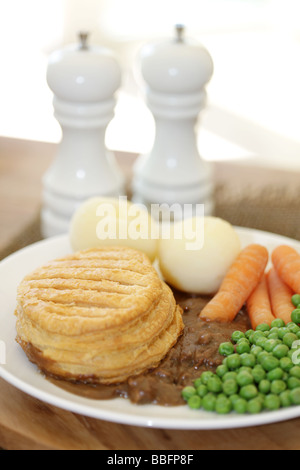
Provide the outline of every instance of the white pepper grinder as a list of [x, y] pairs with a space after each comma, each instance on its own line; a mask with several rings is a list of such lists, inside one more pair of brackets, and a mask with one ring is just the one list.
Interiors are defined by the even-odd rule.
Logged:
[[114, 116], [114, 110], [116, 102], [115, 94], [121, 84], [121, 70], [117, 60], [111, 51], [102, 47], [88, 45], [88, 33], [79, 33], [79, 43], [54, 52], [50, 55], [47, 71], [47, 82], [54, 95], [53, 104], [55, 117], [61, 126], [62, 130], [62, 138], [54, 162], [44, 176], [43, 181], [43, 205], [41, 213], [41, 228], [42, 234], [45, 238], [68, 232], [70, 220], [74, 212], [83, 201], [94, 196], [111, 196], [116, 197], [124, 193], [125, 189], [124, 177], [115, 160], [115, 156], [105, 146], [105, 134], [107, 126]]
[[154, 145], [150, 154], [140, 156], [135, 165], [132, 189], [133, 195], [133, 200], [148, 205], [165, 203], [169, 205], [204, 204], [205, 213], [209, 216], [213, 211], [213, 182], [211, 166], [200, 157], [195, 129], [199, 113], [206, 106], [206, 94], [205, 87], [213, 75], [213, 61], [208, 51], [199, 43], [184, 37], [185, 29], [183, 25], [176, 25], [176, 34], [174, 39], [164, 42], [146, 44], [140, 51], [138, 59], [138, 67], [139, 73], [146, 85], [146, 96], [147, 104], [154, 117], [156, 128]]

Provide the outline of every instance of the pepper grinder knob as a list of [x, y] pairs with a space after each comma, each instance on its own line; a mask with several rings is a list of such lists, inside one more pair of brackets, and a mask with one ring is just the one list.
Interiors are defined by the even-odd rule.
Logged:
[[147, 104], [154, 117], [156, 128], [155, 141], [150, 153], [139, 157], [134, 168], [134, 174], [132, 190], [133, 194], [133, 200], [147, 205], [164, 203], [170, 206], [174, 204], [204, 204], [206, 214], [211, 214], [214, 208], [212, 172], [209, 164], [203, 160], [199, 154], [195, 129], [197, 119], [200, 112], [206, 105], [206, 93], [205, 88], [213, 73], [213, 61], [208, 51], [199, 43], [185, 38], [185, 26], [177, 24], [175, 28], [175, 38], [165, 42], [157, 42], [146, 44], [141, 50], [138, 56], [138, 69], [145, 85]]
[[85, 32], [79, 32], [79, 43], [68, 46], [61, 50], [53, 52], [49, 58], [47, 72], [47, 82], [54, 95], [53, 103], [54, 115], [62, 129], [62, 139], [58, 146], [56, 158], [44, 176], [43, 181], [43, 205], [41, 215], [42, 233], [44, 238], [68, 232], [71, 218], [80, 204], [90, 197], [99, 196], [108, 196], [117, 197], [125, 192], [124, 176], [118, 167], [113, 154], [105, 147], [105, 134], [107, 126], [114, 116], [114, 110], [116, 102], [115, 95], [121, 84], [121, 70], [118, 62], [111, 51], [105, 48], [88, 45], [89, 34]]

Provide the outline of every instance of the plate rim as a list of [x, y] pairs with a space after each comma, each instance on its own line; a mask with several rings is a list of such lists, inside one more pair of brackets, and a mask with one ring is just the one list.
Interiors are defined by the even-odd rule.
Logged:
[[[300, 417], [300, 407], [292, 407], [271, 412], [265, 412], [255, 415], [239, 415], [231, 414], [223, 417], [204, 412], [200, 415], [207, 414], [208, 418], [199, 417], [198, 419], [194, 411], [192, 417], [182, 418], [161, 417], [157, 416], [137, 415], [122, 411], [121, 416], [118, 409], [114, 412], [100, 408], [96, 408], [91, 405], [95, 400], [80, 397], [84, 401], [88, 401], [89, 405], [67, 399], [69, 398], [79, 397], [68, 392], [65, 392], [66, 397], [59, 397], [48, 391], [45, 391], [21, 379], [5, 369], [5, 365], [0, 365], [0, 377], [8, 383], [23, 392], [50, 405], [54, 406], [66, 411], [72, 412], [93, 418], [121, 424], [161, 429], [186, 430], [202, 430], [235, 429], [248, 427], [259, 426], [280, 422]], [[5, 266], [25, 253], [40, 247], [46, 246], [50, 243], [56, 244], [68, 242], [68, 234], [63, 234], [36, 242], [27, 246], [8, 256], [0, 262], [0, 275]], [[283, 242], [285, 241], [300, 246], [300, 241], [275, 233], [244, 227], [234, 226], [238, 234], [263, 236], [277, 238]], [[160, 407], [157, 405], [134, 405], [127, 401], [127, 406], [138, 406], [139, 409], [161, 409], [165, 410], [180, 409], [187, 406], [177, 407]], [[115, 403], [115, 400], [124, 404], [124, 399], [119, 398], [111, 400], [105, 400], [105, 402]]]

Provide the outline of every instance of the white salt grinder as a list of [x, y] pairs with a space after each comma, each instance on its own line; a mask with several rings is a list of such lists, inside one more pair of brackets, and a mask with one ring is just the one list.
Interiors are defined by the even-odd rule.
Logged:
[[150, 154], [139, 156], [134, 169], [133, 187], [133, 200], [147, 205], [154, 204], [182, 205], [204, 204], [205, 213], [209, 216], [213, 211], [213, 187], [211, 167], [199, 155], [196, 132], [195, 128], [199, 113], [206, 106], [206, 95], [205, 86], [211, 78], [213, 73], [213, 62], [209, 53], [201, 44], [184, 38], [184, 27], [176, 24], [176, 36], [173, 40], [145, 45], [141, 50], [138, 58], [139, 72], [146, 85], [146, 94], [147, 104], [154, 117], [156, 128], [154, 145]]
[[55, 117], [61, 126], [62, 130], [62, 136], [54, 162], [43, 178], [43, 205], [41, 213], [41, 226], [42, 234], [45, 238], [68, 232], [71, 217], [79, 205], [88, 198], [95, 196], [104, 196], [117, 197], [125, 192], [125, 181], [112, 153], [105, 147], [105, 134], [107, 126], [114, 116], [114, 110], [116, 103], [115, 94], [121, 84], [121, 71], [118, 62], [109, 49], [87, 45], [88, 33], [79, 33], [79, 44], [71, 45], [50, 55], [47, 71], [47, 82], [54, 95], [53, 104]]

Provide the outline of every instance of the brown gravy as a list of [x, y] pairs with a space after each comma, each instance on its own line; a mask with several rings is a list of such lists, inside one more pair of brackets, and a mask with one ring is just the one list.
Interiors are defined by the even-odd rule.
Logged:
[[126, 398], [136, 404], [155, 404], [165, 406], [175, 406], [183, 404], [181, 393], [182, 388], [192, 383], [204, 370], [215, 370], [222, 362], [224, 358], [219, 355], [218, 351], [220, 343], [229, 341], [233, 331], [238, 330], [245, 331], [250, 328], [249, 320], [246, 311], [241, 311], [233, 323], [226, 324], [213, 322], [205, 322], [197, 317], [209, 299], [203, 297], [174, 292], [177, 301], [183, 309], [183, 317], [185, 326], [184, 333], [162, 362], [159, 367], [144, 374], [130, 378], [127, 382], [112, 386], [75, 383], [49, 378], [52, 383], [74, 394], [97, 400], [102, 400], [120, 397]]

